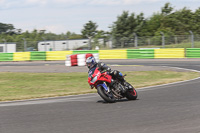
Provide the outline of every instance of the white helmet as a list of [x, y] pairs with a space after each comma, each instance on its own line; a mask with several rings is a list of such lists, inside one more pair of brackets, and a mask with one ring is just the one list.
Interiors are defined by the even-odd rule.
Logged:
[[88, 57], [86, 60], [86, 64], [89, 69], [93, 67], [93, 66], [97, 64], [97, 63], [94, 57], [90, 56], [92, 57]]

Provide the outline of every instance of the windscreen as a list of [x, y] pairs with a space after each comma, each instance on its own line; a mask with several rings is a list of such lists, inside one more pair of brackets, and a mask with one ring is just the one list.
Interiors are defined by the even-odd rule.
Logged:
[[88, 77], [92, 77], [92, 76], [95, 71], [96, 67], [92, 68], [90, 71], [89, 69]]

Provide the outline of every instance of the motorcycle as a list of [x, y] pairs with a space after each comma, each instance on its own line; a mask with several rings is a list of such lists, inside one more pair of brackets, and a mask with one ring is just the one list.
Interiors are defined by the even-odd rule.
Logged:
[[[108, 72], [100, 72], [98, 66], [97, 68], [93, 68], [88, 75], [88, 81], [89, 85], [93, 88], [94, 87], [96, 88], [98, 93], [101, 97], [103, 99], [107, 102], [112, 103], [116, 102], [117, 99], [121, 99], [125, 97], [129, 100], [136, 100], [138, 95], [137, 96], [137, 92], [135, 89], [132, 85], [125, 81], [123, 86], [117, 79], [113, 79], [111, 75], [110, 76]], [[110, 83], [111, 85], [112, 80], [116, 81], [115, 82], [115, 84], [111, 86]], [[125, 77], [126, 75], [122, 76]]]

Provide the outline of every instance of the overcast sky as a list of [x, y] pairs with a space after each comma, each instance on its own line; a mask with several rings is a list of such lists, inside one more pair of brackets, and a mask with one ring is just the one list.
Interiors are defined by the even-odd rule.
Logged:
[[200, 7], [200, 0], [0, 0], [0, 22], [2, 23], [13, 24], [17, 29], [21, 29], [24, 31], [28, 30], [31, 31], [34, 29], [43, 30], [50, 32], [59, 34], [61, 33], [65, 33], [69, 31], [77, 33], [81, 33], [81, 28], [82, 30], [84, 24], [91, 20], [97, 23], [98, 27], [98, 30], [102, 30], [109, 31], [109, 26], [113, 24], [113, 22], [117, 20], [117, 16], [121, 15], [123, 11], [128, 11], [131, 13], [139, 14], [139, 13], [143, 12], [146, 18], [152, 15], [153, 13], [161, 11], [161, 7], [163, 7], [166, 2], [170, 2], [175, 9], [178, 10], [186, 7], [194, 11]]

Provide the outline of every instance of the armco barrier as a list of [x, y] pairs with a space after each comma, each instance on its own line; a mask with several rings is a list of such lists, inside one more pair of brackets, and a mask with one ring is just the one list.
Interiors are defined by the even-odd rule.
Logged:
[[171, 49], [154, 49], [154, 58], [185, 58], [185, 52], [184, 48], [175, 48]]
[[99, 50], [99, 58], [102, 59], [127, 59], [127, 50]]
[[68, 55], [72, 54], [72, 51], [47, 51], [46, 54], [46, 60], [65, 60], [66, 59], [66, 55]]
[[189, 58], [200, 58], [200, 48], [186, 48], [186, 57]]
[[153, 59], [154, 57], [154, 49], [128, 49], [127, 52], [127, 58], [130, 59]]
[[0, 61], [13, 61], [13, 53], [0, 53]]
[[91, 54], [95, 53], [98, 53], [100, 51], [96, 50], [73, 50], [73, 54], [82, 54], [93, 53]]
[[16, 52], [18, 53], [14, 53], [13, 56], [13, 61], [30, 61], [30, 52]]
[[25, 61], [44, 60], [66, 60], [66, 55], [79, 54], [87, 54], [85, 53], [97, 54], [99, 55], [99, 59], [142, 59], [161, 58], [200, 58], [200, 48], [185, 48], [187, 49], [181, 48], [172, 48], [168, 49], [137, 49], [117, 50], [84, 50], [64, 51], [45, 51], [41, 52], [36, 51], [32, 52], [26, 52], [6, 53], [0, 53], [0, 61]]
[[35, 52], [31, 52], [30, 55], [31, 55], [30, 60], [32, 61], [37, 60], [40, 61], [38, 60], [42, 61], [40, 60], [46, 60], [46, 52], [41, 51], [43, 52], [36, 51]]

